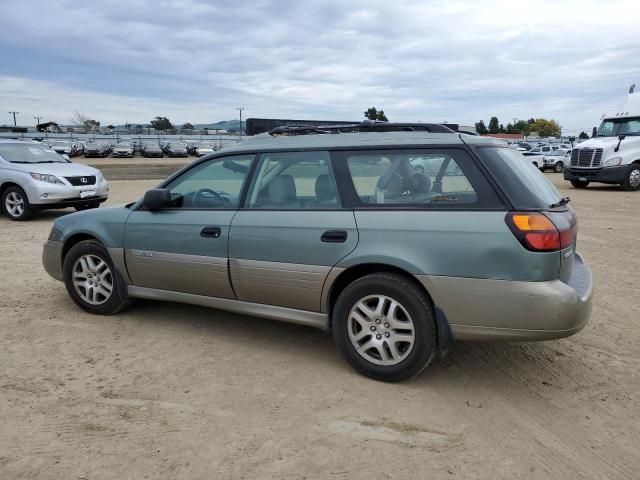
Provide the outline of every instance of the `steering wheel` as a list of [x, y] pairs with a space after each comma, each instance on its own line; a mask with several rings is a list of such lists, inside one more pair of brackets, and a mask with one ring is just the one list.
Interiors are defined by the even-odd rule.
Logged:
[[211, 207], [211, 196], [214, 197], [217, 203], [218, 204], [214, 206], [230, 207], [231, 203], [229, 199], [222, 196], [217, 192], [211, 189], [207, 188], [204, 188], [197, 190], [193, 197], [193, 203], [195, 207]]

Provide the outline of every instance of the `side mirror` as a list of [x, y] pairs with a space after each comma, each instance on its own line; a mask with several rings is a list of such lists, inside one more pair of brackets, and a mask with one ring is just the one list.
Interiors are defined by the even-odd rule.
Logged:
[[143, 205], [152, 211], [161, 209], [169, 205], [171, 200], [171, 195], [169, 189], [151, 189], [145, 193], [143, 200]]

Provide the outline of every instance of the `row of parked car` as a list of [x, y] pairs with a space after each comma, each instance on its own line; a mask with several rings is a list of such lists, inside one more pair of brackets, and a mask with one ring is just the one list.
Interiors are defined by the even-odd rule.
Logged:
[[138, 152], [144, 157], [162, 157], [166, 155], [170, 157], [186, 157], [190, 155], [199, 157], [216, 151], [223, 147], [220, 143], [200, 142], [189, 141], [185, 142], [175, 141], [145, 141], [133, 139], [126, 139], [114, 145], [109, 142], [93, 141], [84, 142], [80, 141], [56, 140], [42, 141], [43, 144], [48, 146], [59, 154], [71, 157], [82, 155], [88, 158], [95, 157], [106, 157], [110, 155], [115, 158], [131, 158]]
[[519, 151], [538, 168], [542, 171], [548, 170], [552, 170], [557, 173], [562, 173], [565, 166], [570, 164], [571, 154], [573, 148], [571, 144], [565, 143], [547, 143], [541, 142], [533, 144], [528, 142], [514, 142], [509, 145]]

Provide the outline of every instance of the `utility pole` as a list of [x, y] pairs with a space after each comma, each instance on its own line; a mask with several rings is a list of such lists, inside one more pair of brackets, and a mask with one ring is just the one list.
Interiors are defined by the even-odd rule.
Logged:
[[42, 117], [38, 116], [37, 116], [32, 117], [36, 120], [36, 126], [40, 124], [40, 121]]
[[11, 115], [13, 115], [14, 125], [15, 126], [17, 126], [16, 119], [16, 115], [20, 113], [21, 112], [11, 111], [8, 113]]
[[242, 127], [242, 113], [245, 108], [246, 107], [238, 107], [235, 109], [239, 111], [240, 125], [240, 139], [242, 139], [243, 128]]

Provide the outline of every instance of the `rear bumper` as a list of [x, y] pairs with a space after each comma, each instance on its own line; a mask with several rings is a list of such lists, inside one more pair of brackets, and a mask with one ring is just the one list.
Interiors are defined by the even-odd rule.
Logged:
[[53, 278], [60, 281], [63, 281], [62, 265], [62, 257], [61, 259], [63, 245], [62, 243], [49, 240], [43, 245], [42, 261], [45, 271]]
[[564, 171], [564, 180], [583, 180], [591, 182], [596, 182], [614, 184], [623, 184], [628, 167], [629, 166], [625, 165], [624, 166], [610, 167], [595, 169], [577, 169], [567, 166]]
[[523, 341], [548, 340], [570, 336], [580, 331], [588, 322], [591, 313], [593, 289], [592, 274], [577, 253], [572, 276], [566, 283], [560, 280], [541, 282], [528, 282], [448, 277], [417, 276], [431, 295], [435, 304], [445, 315], [449, 323], [454, 339], [465, 340], [500, 340]]

